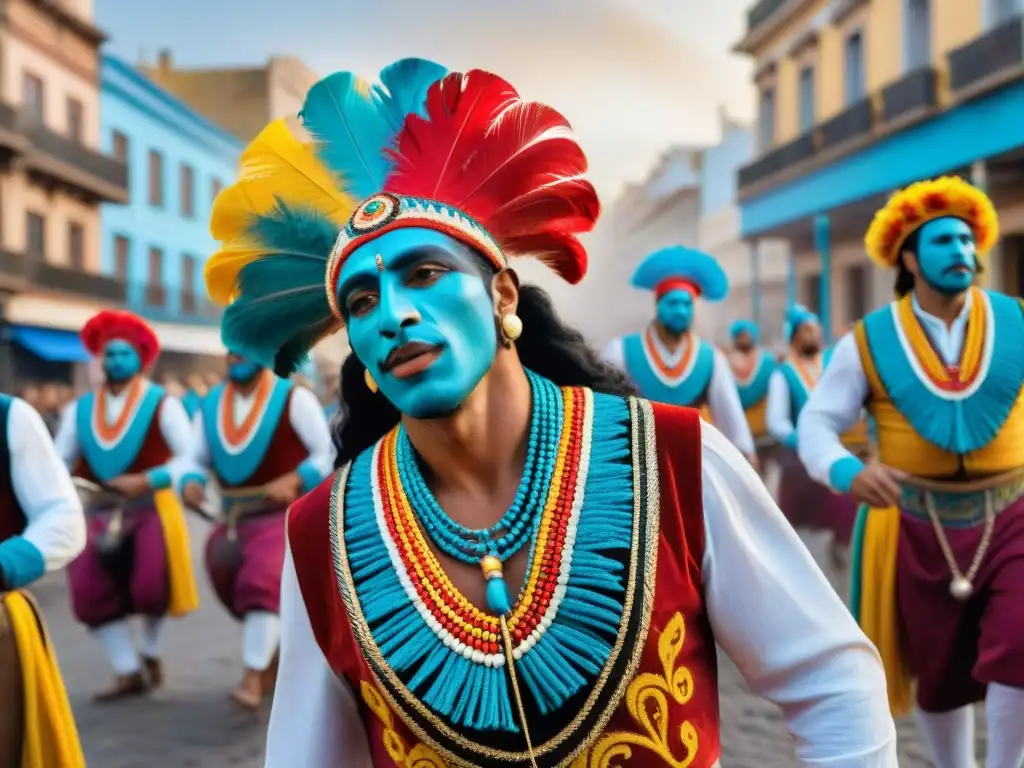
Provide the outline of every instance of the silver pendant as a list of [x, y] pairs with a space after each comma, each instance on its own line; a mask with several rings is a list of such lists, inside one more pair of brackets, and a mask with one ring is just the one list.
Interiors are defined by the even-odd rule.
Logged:
[[973, 591], [973, 586], [970, 580], [962, 576], [956, 576], [951, 582], [949, 588], [951, 595], [957, 600], [962, 602], [968, 599], [971, 595]]

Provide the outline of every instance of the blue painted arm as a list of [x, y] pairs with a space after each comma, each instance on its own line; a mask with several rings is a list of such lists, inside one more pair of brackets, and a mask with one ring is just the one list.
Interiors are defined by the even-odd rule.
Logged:
[[829, 471], [829, 480], [830, 484], [835, 491], [839, 493], [848, 493], [852, 487], [852, 483], [855, 478], [864, 468], [863, 462], [859, 459], [851, 455], [838, 460], [832, 465]]
[[784, 441], [784, 445], [788, 448], [795, 452], [797, 451], [797, 431], [795, 430], [790, 433]]
[[0, 543], [0, 573], [4, 586], [12, 589], [27, 586], [41, 577], [45, 572], [45, 559], [37, 547], [25, 539], [19, 536], [15, 536]]

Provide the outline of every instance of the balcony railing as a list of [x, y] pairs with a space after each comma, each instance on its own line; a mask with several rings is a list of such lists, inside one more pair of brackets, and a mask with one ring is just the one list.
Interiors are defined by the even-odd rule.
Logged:
[[955, 97], [965, 98], [1024, 75], [1024, 16], [1019, 15], [1009, 21], [996, 27], [964, 46], [949, 53], [950, 90]]
[[40, 123], [22, 120], [22, 131], [28, 141], [27, 164], [31, 170], [71, 185], [103, 201], [123, 203], [128, 202], [128, 170], [125, 164], [104, 155], [76, 141], [56, 133]]
[[841, 145], [853, 139], [871, 134], [873, 122], [873, 111], [870, 99], [865, 98], [849, 106], [846, 110], [820, 125], [820, 149], [826, 149]]
[[32, 281], [34, 264], [32, 259], [21, 253], [0, 249], [0, 287], [11, 287], [24, 286]]
[[38, 288], [83, 296], [115, 304], [125, 304], [127, 297], [126, 285], [121, 281], [105, 275], [100, 275], [47, 262], [42, 257], [29, 254], [25, 257], [29, 264], [29, 271], [33, 285]]
[[815, 149], [812, 134], [808, 133], [789, 143], [772, 150], [754, 162], [741, 168], [739, 172], [739, 178], [740, 186], [756, 183], [781, 171], [796, 164], [813, 157]]
[[928, 66], [911, 72], [882, 90], [882, 115], [885, 122], [889, 123], [898, 120], [905, 120], [921, 112], [934, 108], [937, 104], [937, 91], [938, 75], [935, 69]]
[[202, 325], [213, 325], [218, 324], [223, 310], [211, 302], [204, 292], [185, 289], [179, 287], [143, 282], [133, 282], [129, 285], [128, 300], [131, 308], [147, 318], [163, 322]]

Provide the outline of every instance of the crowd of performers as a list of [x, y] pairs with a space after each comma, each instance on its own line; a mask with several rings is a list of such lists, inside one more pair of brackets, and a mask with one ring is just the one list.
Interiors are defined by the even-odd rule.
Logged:
[[[693, 333], [695, 310], [729, 292], [725, 273], [708, 255], [674, 245], [653, 254], [637, 268], [632, 284], [654, 294], [652, 323], [595, 354], [537, 286], [520, 284], [511, 260], [534, 254], [571, 284], [584, 278], [588, 260], [576, 235], [591, 229], [600, 211], [584, 155], [560, 112], [522, 99], [510, 83], [486, 71], [451, 72], [432, 62], [408, 58], [383, 69], [377, 86], [338, 72], [310, 89], [298, 124], [275, 120], [244, 150], [239, 180], [216, 201], [211, 229], [222, 246], [206, 267], [208, 292], [223, 305], [230, 374], [189, 416], [182, 403], [145, 378], [160, 345], [145, 321], [125, 311], [103, 312], [82, 328], [83, 342], [102, 362], [106, 383], [68, 407], [55, 441], [24, 402], [0, 398], [0, 690], [11, 706], [0, 711], [0, 766], [71, 768], [84, 764], [64, 688], [38, 610], [24, 589], [51, 570], [67, 567], [73, 613], [95, 636], [115, 675], [99, 701], [142, 695], [163, 684], [161, 634], [167, 617], [184, 618], [198, 606], [185, 511], [208, 516], [211, 486], [223, 501], [206, 546], [206, 573], [225, 609], [243, 624], [238, 705], [255, 710], [273, 690], [267, 768], [354, 766], [716, 766], [720, 755], [716, 646], [731, 658], [753, 690], [780, 706], [803, 764], [847, 768], [897, 765], [894, 716], [912, 708], [937, 768], [974, 766], [973, 704], [985, 700], [988, 768], [1019, 768], [1024, 757], [1024, 313], [1020, 300], [974, 287], [999, 228], [985, 194], [954, 177], [921, 182], [899, 193], [876, 216], [865, 238], [869, 256], [896, 273], [896, 301], [866, 317], [832, 349], [824, 349], [820, 323], [805, 307], [790, 307], [781, 357], [761, 347], [754, 323], [737, 321], [726, 352]], [[313, 394], [287, 381], [315, 343], [343, 327], [353, 348], [342, 369], [342, 411], [334, 438]], [[851, 606], [844, 605], [796, 533], [815, 528], [831, 532], [834, 556], [853, 573]], [[778, 505], [758, 473], [781, 466]]]

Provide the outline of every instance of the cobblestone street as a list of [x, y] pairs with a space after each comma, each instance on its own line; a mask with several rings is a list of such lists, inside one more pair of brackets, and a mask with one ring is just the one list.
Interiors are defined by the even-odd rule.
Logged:
[[[171, 623], [166, 634], [167, 687], [151, 698], [104, 706], [91, 703], [91, 694], [108, 683], [108, 672], [97, 645], [70, 615], [63, 576], [50, 577], [35, 591], [45, 612], [61, 662], [90, 768], [260, 768], [267, 713], [253, 717], [234, 708], [226, 695], [240, 675], [237, 658], [240, 630], [223, 612], [200, 575], [201, 609], [185, 620]], [[797, 765], [791, 740], [778, 709], [750, 692], [729, 660], [721, 662], [722, 768], [780, 768]], [[900, 768], [925, 768], [929, 764], [911, 721], [900, 723]], [[193, 524], [193, 539], [197, 559], [205, 532], [200, 524]]]

